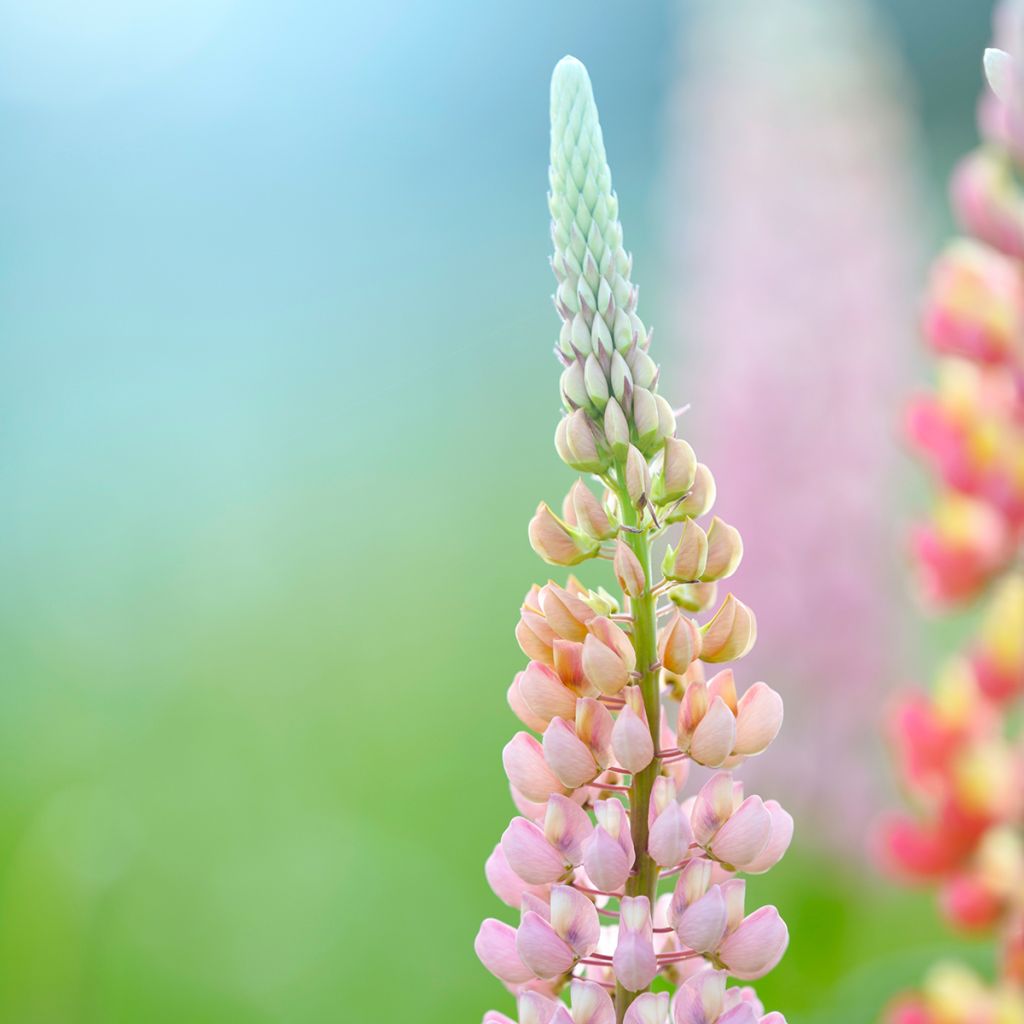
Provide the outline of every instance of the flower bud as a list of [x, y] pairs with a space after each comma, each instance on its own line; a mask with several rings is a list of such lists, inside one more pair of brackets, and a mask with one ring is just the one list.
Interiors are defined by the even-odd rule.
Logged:
[[613, 959], [613, 967], [618, 981], [629, 991], [640, 991], [648, 986], [657, 973], [657, 962], [653, 944], [653, 934], [650, 902], [646, 896], [623, 897], [620, 903], [620, 913], [618, 939]]
[[684, 673], [692, 661], [701, 655], [702, 639], [700, 629], [694, 621], [673, 611], [667, 623], [660, 631], [658, 651], [661, 662], [669, 671], [678, 674]]
[[600, 501], [580, 479], [572, 485], [569, 495], [579, 529], [595, 540], [607, 540], [614, 537], [616, 530]]
[[691, 582], [702, 578], [708, 560], [709, 538], [695, 521], [685, 519], [678, 544], [674, 550], [669, 548], [666, 552], [662, 566], [663, 573], [666, 578], [682, 582]]
[[597, 357], [592, 353], [586, 359], [584, 370], [585, 391], [590, 403], [599, 413], [603, 411], [610, 397], [608, 381]]
[[583, 409], [578, 409], [566, 417], [565, 442], [573, 461], [568, 462], [570, 467], [580, 472], [601, 473], [608, 467], [608, 459], [598, 448], [598, 438], [593, 422]]
[[621, 844], [611, 837], [603, 827], [599, 825], [591, 836], [584, 844], [584, 865], [587, 875], [603, 892], [616, 892], [624, 885], [628, 877], [632, 864]]
[[613, 564], [616, 577], [623, 591], [631, 597], [639, 597], [644, 593], [647, 583], [643, 567], [636, 555], [628, 545], [620, 537], [616, 542], [615, 554]]
[[635, 507], [640, 508], [644, 505], [649, 497], [651, 484], [647, 461], [635, 446], [630, 445], [627, 451], [625, 469], [626, 487], [632, 503]]
[[652, 858], [662, 867], [667, 868], [675, 866], [685, 857], [693, 838], [692, 828], [688, 819], [679, 804], [673, 800], [657, 816], [649, 832], [648, 850]]
[[516, 933], [516, 951], [521, 962], [528, 967], [532, 975], [539, 978], [550, 979], [566, 973], [572, 969], [576, 959], [569, 945], [557, 935], [554, 928], [537, 913], [530, 911], [524, 914], [519, 928]]
[[626, 665], [630, 673], [636, 669], [636, 660], [635, 651], [626, 633], [608, 618], [601, 616], [597, 616], [588, 623], [588, 630], [603, 643], [616, 652]]
[[626, 361], [617, 350], [611, 357], [611, 386], [614, 397], [617, 402], [622, 403], [631, 395], [633, 384], [632, 374]]
[[678, 607], [693, 613], [702, 612], [714, 604], [717, 598], [717, 583], [686, 583], [672, 588], [668, 593], [669, 600]]
[[719, 830], [710, 843], [708, 848], [715, 858], [733, 868], [743, 870], [746, 864], [755, 862], [765, 849], [771, 836], [772, 826], [771, 816], [760, 797], [753, 795], [744, 801]]
[[670, 523], [681, 521], [687, 518], [698, 518], [709, 512], [713, 505], [716, 497], [716, 487], [714, 479], [709, 469], [703, 464], [697, 464], [693, 484], [686, 496], [677, 503], [671, 506], [665, 520]]
[[561, 376], [560, 385], [563, 403], [568, 411], [572, 412], [578, 409], [588, 409], [592, 406], [587, 393], [584, 375], [584, 366], [579, 360], [575, 360], [566, 367]]
[[611, 737], [612, 749], [617, 763], [632, 774], [637, 774], [650, 764], [654, 756], [654, 745], [650, 732], [639, 687], [631, 686], [622, 692], [627, 702], [616, 718]]
[[551, 581], [540, 589], [537, 598], [546, 621], [558, 636], [564, 639], [581, 642], [587, 634], [586, 624], [596, 615], [590, 607], [563, 588]]
[[555, 515], [548, 505], [542, 502], [530, 522], [528, 532], [531, 545], [536, 553], [549, 564], [566, 566], [577, 564], [596, 555], [599, 549], [599, 544]]
[[534, 823], [521, 816], [512, 819], [502, 836], [501, 848], [509, 865], [518, 877], [528, 884], [541, 885], [555, 882], [564, 877], [569, 867], [563, 856], [549, 843], [542, 830]]
[[620, 459], [624, 457], [630, 443], [630, 434], [629, 425], [622, 408], [615, 399], [611, 399], [605, 407], [604, 416], [604, 430], [607, 442], [614, 457]]
[[685, 440], [669, 437], [664, 442], [660, 472], [654, 483], [654, 500], [659, 504], [666, 504], [684, 497], [694, 486], [698, 463], [692, 447]]
[[618, 652], [614, 650], [600, 640], [595, 634], [590, 634], [583, 642], [583, 669], [585, 677], [592, 686], [604, 695], [613, 696], [628, 684], [631, 670]]
[[707, 533], [708, 552], [706, 566], [701, 579], [706, 582], [719, 580], [733, 575], [740, 563], [743, 553], [743, 544], [739, 532], [716, 516], [712, 520]]
[[637, 435], [637, 445], [643, 453], [650, 454], [652, 447], [657, 441], [659, 422], [659, 414], [657, 404], [651, 391], [642, 387], [634, 387], [632, 401], [633, 421]]
[[696, 763], [713, 768], [720, 767], [729, 756], [733, 749], [736, 732], [736, 718], [720, 696], [716, 696], [711, 700], [706, 712], [694, 730], [689, 745], [689, 754]]
[[702, 637], [701, 660], [712, 663], [730, 661], [743, 657], [753, 646], [756, 639], [756, 620], [752, 611], [730, 593], [712, 619], [701, 628]]

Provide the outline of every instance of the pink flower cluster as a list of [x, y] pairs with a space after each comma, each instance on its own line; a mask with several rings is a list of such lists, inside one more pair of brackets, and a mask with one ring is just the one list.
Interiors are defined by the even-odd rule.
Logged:
[[[992, 985], [958, 963], [937, 964], [918, 991], [897, 1000], [888, 1012], [888, 1024], [997, 1024], [1024, 1019], [1024, 736], [1020, 727], [1024, 696], [1024, 579], [1020, 563], [1024, 524], [1024, 229], [1024, 194], [1016, 182], [1024, 161], [1024, 68], [1004, 50], [989, 50], [984, 64], [993, 92], [983, 103], [981, 122], [987, 142], [958, 169], [953, 194], [962, 223], [974, 237], [953, 242], [935, 265], [924, 314], [924, 332], [940, 360], [938, 388], [912, 405], [908, 417], [911, 436], [935, 470], [945, 490], [932, 523], [918, 531], [914, 542], [926, 594], [939, 604], [967, 601], [991, 590], [980, 631], [964, 655], [946, 664], [930, 693], [908, 692], [893, 706], [890, 727], [904, 782], [916, 805], [913, 813], [894, 815], [881, 827], [882, 850], [889, 864], [905, 876], [938, 884], [944, 916], [959, 929], [992, 933], [999, 937], [999, 976]], [[1014, 1], [999, 9], [998, 39], [1014, 53], [1024, 52], [1024, 4]]]
[[[911, 440], [934, 470], [943, 488], [932, 521], [917, 528], [913, 542], [925, 595], [939, 605], [972, 599], [1017, 558], [1024, 535], [1024, 274], [1024, 195], [1014, 181], [1024, 159], [1024, 129], [1019, 70], [1004, 51], [989, 51], [988, 66], [994, 90], [982, 103], [981, 126], [987, 142], [962, 162], [953, 181], [953, 200], [961, 223], [971, 237], [953, 240], [936, 263], [926, 298], [923, 319], [924, 334], [940, 361], [936, 390], [911, 402], [906, 426]], [[1015, 43], [1019, 33], [1020, 5], [1004, 5], [997, 28], [1002, 42]]]

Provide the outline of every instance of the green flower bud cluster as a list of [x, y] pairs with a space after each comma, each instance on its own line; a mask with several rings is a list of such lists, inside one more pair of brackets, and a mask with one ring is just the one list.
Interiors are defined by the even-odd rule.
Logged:
[[567, 411], [556, 432], [556, 447], [562, 460], [580, 472], [602, 473], [615, 461], [624, 459], [631, 443], [648, 458], [675, 432], [675, 418], [669, 403], [657, 394], [658, 368], [648, 353], [651, 335], [636, 313], [638, 289], [631, 283], [631, 257], [626, 253], [590, 79], [582, 62], [568, 56], [558, 63], [552, 79], [551, 98], [550, 212], [554, 251], [552, 265], [558, 284], [554, 302], [563, 322], [555, 351], [565, 366], [561, 379], [561, 397]]

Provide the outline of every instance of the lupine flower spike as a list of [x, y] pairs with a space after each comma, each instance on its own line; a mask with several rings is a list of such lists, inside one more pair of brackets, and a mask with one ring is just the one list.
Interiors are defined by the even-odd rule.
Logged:
[[[574, 576], [533, 586], [523, 601], [516, 636], [529, 662], [509, 686], [508, 704], [524, 726], [505, 747], [503, 761], [518, 812], [487, 861], [486, 875], [497, 896], [519, 914], [513, 924], [490, 918], [482, 924], [475, 945], [481, 961], [517, 998], [519, 1024], [782, 1024], [781, 1014], [766, 1014], [749, 987], [726, 987], [727, 978], [757, 980], [779, 961], [788, 943], [787, 927], [771, 905], [746, 912], [744, 874], [766, 872], [782, 857], [792, 837], [793, 821], [777, 802], [746, 795], [732, 771], [770, 745], [782, 724], [782, 700], [762, 681], [741, 690], [727, 664], [747, 654], [756, 639], [755, 613], [733, 594], [716, 595], [743, 557], [739, 531], [718, 519], [700, 525], [715, 501], [714, 477], [677, 433], [674, 409], [658, 392], [658, 368], [649, 352], [651, 334], [641, 320], [589, 77], [581, 62], [568, 56], [557, 65], [552, 81], [550, 195], [561, 386], [564, 412], [555, 432], [555, 448], [565, 463], [587, 478], [575, 481], [559, 511], [541, 503], [527, 530], [535, 553], [554, 567], [609, 560], [620, 594], [586, 587]], [[684, 796], [690, 763], [716, 770], [697, 792]], [[660, 576], [651, 555], [654, 539], [672, 534]], [[658, 977], [680, 986], [674, 997], [650, 990]], [[509, 1024], [511, 1017], [491, 1011], [485, 1024]]]
[[890, 865], [905, 876], [939, 885], [942, 913], [958, 928], [999, 937], [999, 976], [992, 986], [966, 967], [950, 962], [934, 967], [920, 991], [898, 999], [888, 1011], [889, 1024], [995, 1024], [1024, 1020], [1024, 737], [1020, 725], [1024, 708], [1024, 570], [1021, 563], [1024, 503], [1024, 195], [1018, 183], [1024, 162], [1024, 3], [1014, 0], [998, 10], [996, 29], [1000, 48], [987, 51], [984, 63], [990, 89], [981, 106], [982, 147], [963, 162], [954, 179], [953, 194], [962, 225], [971, 237], [956, 239], [937, 261], [924, 307], [924, 333], [940, 361], [938, 393], [916, 400], [909, 413], [910, 433], [938, 475], [943, 492], [935, 519], [917, 534], [916, 551], [927, 596], [939, 603], [969, 602], [989, 590], [980, 630], [963, 655], [945, 666], [931, 692], [907, 692], [893, 705], [889, 725], [905, 785], [917, 804], [913, 813], [889, 817], [881, 829], [882, 851]]

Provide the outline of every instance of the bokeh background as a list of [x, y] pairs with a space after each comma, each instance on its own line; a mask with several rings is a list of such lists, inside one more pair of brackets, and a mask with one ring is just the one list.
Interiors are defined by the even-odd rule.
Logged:
[[[514, 727], [503, 692], [522, 659], [511, 633], [522, 593], [545, 572], [527, 547], [524, 524], [538, 499], [559, 500], [572, 479], [550, 449], [557, 404], [545, 201], [548, 74], [563, 52], [584, 58], [593, 76], [646, 318], [678, 401], [715, 400], [686, 370], [715, 340], [679, 326], [680, 246], [700, 197], [687, 185], [690, 120], [677, 116], [692, 77], [704, 75], [703, 103], [715, 104], [689, 30], [718, 0], [622, 5], [581, 0], [516, 4], [230, 0], [0, 0], [0, 938], [0, 1020], [14, 1024], [387, 1021], [468, 1022], [509, 1001], [471, 953], [478, 919], [497, 910], [481, 868], [509, 813], [498, 751]], [[795, 1024], [867, 1021], [938, 952], [960, 947], [938, 922], [928, 896], [891, 887], [869, 865], [865, 835], [837, 839], [819, 799], [786, 862], [754, 885], [757, 899], [778, 902], [794, 936], [786, 960], [759, 988]], [[928, 251], [950, 230], [943, 185], [956, 156], [970, 146], [990, 4], [878, 0], [876, 30], [899, 69], [878, 102], [899, 104], [907, 123], [899, 154], [923, 272]], [[864, 704], [931, 664], [958, 632], [908, 617], [909, 643], [882, 661]], [[920, 473], [906, 460], [876, 501], [899, 527], [924, 491]], [[826, 677], [773, 750], [806, 742], [838, 703]], [[905, 337], [892, 357], [914, 379], [914, 295], [906, 295]], [[778, 33], [762, 71], [791, 66], [801, 37]], [[884, 756], [866, 734], [859, 772], [885, 780]], [[815, 386], [795, 364], [793, 386]]]

